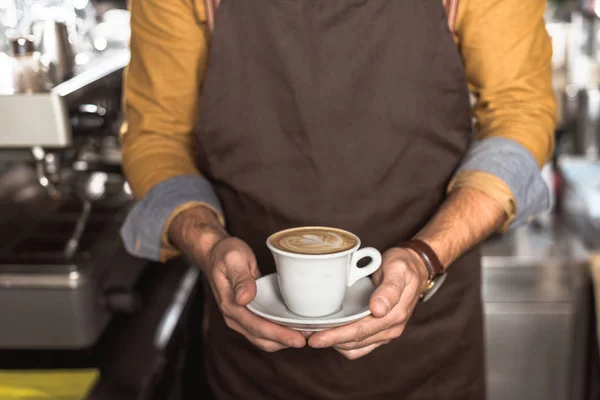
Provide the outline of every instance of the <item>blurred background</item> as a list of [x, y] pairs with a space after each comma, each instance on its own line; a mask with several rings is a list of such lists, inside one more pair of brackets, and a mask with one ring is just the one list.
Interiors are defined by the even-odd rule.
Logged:
[[[129, 59], [130, 27], [126, 1], [58, 0], [0, 0], [0, 399], [58, 398], [65, 399], [179, 399], [185, 392], [191, 399], [201, 396], [202, 372], [198, 338], [202, 307], [198, 270], [181, 259], [172, 260], [166, 266], [129, 257], [122, 247], [118, 231], [134, 200], [121, 170], [118, 134], [122, 119], [121, 104], [122, 76]], [[556, 153], [543, 172], [555, 198], [552, 212], [535, 218], [530, 225], [488, 240], [484, 246], [482, 294], [485, 302], [488, 391], [490, 400], [600, 400], [600, 371], [597, 321], [600, 302], [600, 238], [600, 1], [554, 1], [549, 1], [545, 20], [553, 43], [553, 80], [560, 109]], [[185, 374], [192, 374], [197, 385], [185, 387]]]

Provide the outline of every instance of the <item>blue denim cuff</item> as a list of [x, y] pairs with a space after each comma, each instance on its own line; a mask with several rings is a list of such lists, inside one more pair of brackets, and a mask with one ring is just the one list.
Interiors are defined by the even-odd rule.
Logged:
[[481, 140], [474, 143], [466, 155], [458, 171], [476, 170], [488, 173], [497, 177], [506, 183], [512, 191], [516, 201], [516, 215], [510, 227], [513, 228], [528, 222], [530, 218], [548, 211], [551, 207], [551, 197], [549, 189], [533, 156], [527, 149], [514, 140], [496, 137]]
[[132, 209], [128, 215], [121, 229], [121, 235], [126, 251], [135, 256], [159, 262], [161, 254], [161, 240], [165, 224], [174, 210], [185, 203], [196, 201], [204, 202], [222, 213], [222, 207], [209, 181], [198, 175], [185, 175], [168, 179], [152, 188]]

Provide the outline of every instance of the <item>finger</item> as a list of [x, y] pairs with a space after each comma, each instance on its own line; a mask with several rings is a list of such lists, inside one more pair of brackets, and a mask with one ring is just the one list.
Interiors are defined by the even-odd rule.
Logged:
[[414, 294], [408, 293], [410, 290], [405, 290], [399, 303], [388, 316], [396, 322], [396, 324], [388, 329], [384, 330], [361, 341], [355, 341], [344, 343], [340, 343], [334, 346], [337, 348], [345, 350], [353, 350], [363, 348], [378, 343], [386, 343], [401, 336], [405, 328], [409, 318], [415, 306], [418, 299]]
[[386, 343], [399, 337], [402, 333], [404, 329], [405, 325], [401, 325], [388, 329], [370, 337], [362, 341], [356, 341], [344, 343], [333, 346], [337, 349], [347, 350], [351, 350], [360, 349], [378, 343]]
[[252, 258], [249, 262], [251, 274], [254, 279], [255, 280], [256, 280], [263, 276], [258, 267], [255, 257], [252, 257]]
[[241, 306], [245, 306], [249, 304], [256, 297], [257, 291], [256, 283], [254, 278], [250, 277], [241, 281], [236, 285], [234, 289], [235, 293], [235, 299], [237, 304]]
[[328, 330], [317, 332], [310, 337], [308, 343], [312, 348], [320, 348], [331, 347], [339, 344], [351, 342], [361, 342], [374, 335], [386, 329], [391, 325], [391, 321], [388, 317], [380, 318], [376, 318], [372, 316], [368, 316], [358, 321], [341, 327]]
[[290, 347], [274, 341], [265, 339], [254, 337], [249, 334], [240, 324], [235, 321], [231, 319], [227, 321], [227, 324], [230, 328], [244, 336], [247, 340], [266, 352], [274, 352]]
[[229, 317], [241, 325], [246, 332], [253, 337], [273, 341], [289, 347], [301, 348], [306, 346], [306, 340], [300, 332], [278, 325], [258, 316], [244, 308], [240, 307], [233, 311]]
[[258, 270], [255, 266], [256, 262], [253, 254], [241, 251], [232, 251], [227, 254], [224, 261], [225, 267], [224, 273], [232, 288], [234, 293], [236, 303], [241, 306], [245, 306], [255, 298], [256, 294], [256, 285], [252, 270], [256, 271]]
[[[400, 336], [413, 310], [417, 300], [405, 292], [400, 301], [385, 317], [381, 318], [368, 316], [358, 321], [338, 328], [317, 332], [309, 338], [308, 345], [315, 348], [329, 347], [354, 342], [361, 343], [365, 345], [382, 340], [386, 340]], [[385, 334], [378, 336], [381, 332], [389, 331], [390, 337], [386, 337]], [[373, 337], [377, 338], [370, 340]]]
[[345, 350], [334, 348], [346, 358], [350, 360], [355, 360], [359, 358], [363, 357], [370, 353], [385, 343], [377, 343], [379, 344], [374, 344], [364, 348], [353, 350]]
[[370, 309], [374, 317], [382, 318], [387, 315], [399, 302], [406, 285], [406, 282], [403, 271], [406, 269], [403, 268], [398, 271], [398, 264], [393, 268], [389, 268], [384, 273], [383, 279], [379, 286], [377, 286], [371, 297], [370, 304]]
[[234, 288], [229, 277], [230, 273], [225, 265], [221, 263], [214, 268], [212, 274], [212, 279], [208, 279], [218, 304], [222, 310], [227, 307], [231, 309], [234, 305], [239, 306], [237, 303]]
[[228, 324], [233, 326], [230, 321], [235, 322], [241, 326], [241, 329], [251, 337], [264, 339], [274, 341], [286, 346], [300, 348], [306, 346], [306, 340], [302, 334], [292, 329], [286, 328], [268, 321], [251, 312], [245, 307], [239, 306], [234, 300], [231, 286], [228, 279], [222, 274], [216, 274], [213, 281], [215, 288], [213, 291], [219, 300], [219, 306]]
[[307, 339], [313, 334], [315, 333], [312, 331], [300, 331], [301, 334]]
[[374, 282], [375, 286], [379, 286], [381, 283], [383, 279], [383, 268], [379, 268], [372, 276], [373, 284]]
[[279, 343], [271, 341], [264, 339], [254, 338], [250, 338], [250, 342], [262, 350], [270, 353], [279, 351], [285, 349], [289, 348], [289, 346], [283, 345]]

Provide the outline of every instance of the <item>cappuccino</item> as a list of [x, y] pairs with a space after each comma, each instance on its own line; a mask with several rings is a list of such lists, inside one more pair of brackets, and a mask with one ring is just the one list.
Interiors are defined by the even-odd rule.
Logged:
[[[279, 287], [284, 302], [289, 310], [298, 315], [308, 318], [322, 317], [339, 311], [343, 304], [347, 290], [359, 280], [372, 274], [381, 266], [382, 257], [378, 250], [370, 247], [359, 249], [360, 239], [352, 233], [336, 228], [313, 227], [299, 227], [278, 232], [267, 238], [267, 245], [273, 256], [277, 270]], [[371, 259], [369, 263], [361, 268], [357, 264], [365, 258]]]
[[345, 231], [333, 228], [317, 227], [303, 227], [285, 230], [272, 235], [269, 239], [269, 243], [277, 249], [291, 253], [311, 255], [333, 254], [351, 249], [358, 244], [358, 239], [353, 235]]

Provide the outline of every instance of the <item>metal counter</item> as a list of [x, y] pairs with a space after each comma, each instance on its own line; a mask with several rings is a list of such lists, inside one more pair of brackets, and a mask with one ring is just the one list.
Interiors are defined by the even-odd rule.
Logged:
[[585, 394], [591, 295], [591, 288], [588, 271], [588, 254], [581, 240], [567, 230], [563, 224], [549, 228], [531, 226], [521, 228], [504, 236], [491, 239], [483, 247], [483, 276], [482, 291], [484, 303], [486, 339], [486, 353], [489, 400], [567, 400], [584, 399]]
[[[132, 314], [119, 314], [114, 317], [98, 342], [91, 348], [76, 350], [12, 350], [0, 349], [0, 369], [10, 370], [45, 369], [68, 369], [93, 368], [100, 370], [100, 377], [85, 400], [161, 400], [178, 397], [172, 394], [181, 391], [182, 369], [190, 352], [190, 338], [197, 329], [193, 326], [196, 320], [201, 317], [201, 295], [196, 281], [199, 271], [180, 258], [176, 258], [165, 264], [149, 263], [136, 286], [143, 304], [139, 310]], [[132, 258], [124, 257], [115, 261], [121, 268], [127, 268]], [[194, 382], [202, 381], [199, 375]]]

